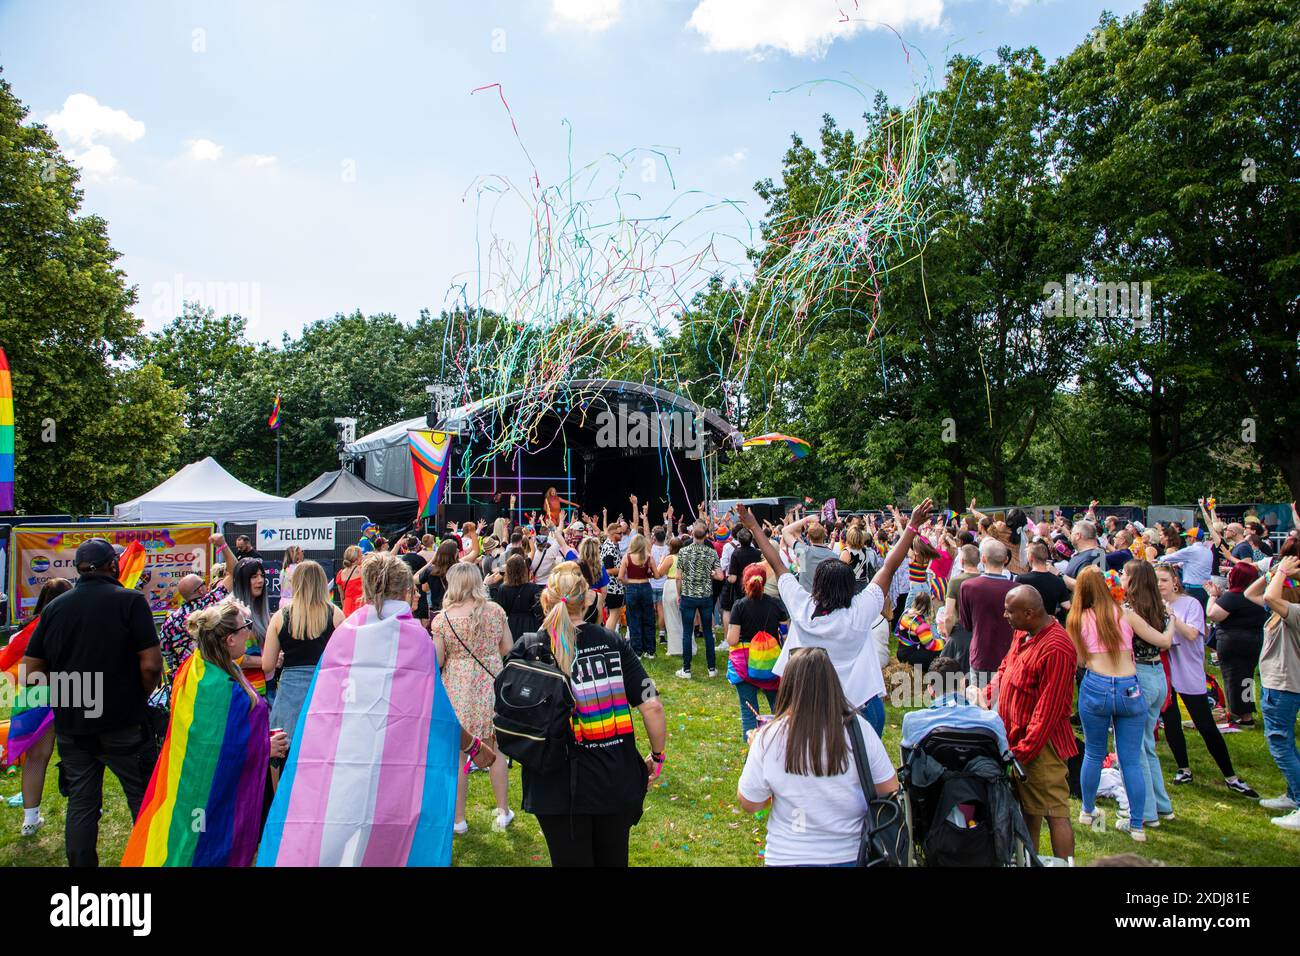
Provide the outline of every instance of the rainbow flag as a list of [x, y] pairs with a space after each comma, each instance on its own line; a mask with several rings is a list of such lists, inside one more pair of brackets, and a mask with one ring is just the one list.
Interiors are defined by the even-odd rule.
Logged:
[[138, 541], [131, 541], [119, 557], [118, 561], [120, 585], [129, 590], [134, 590], [137, 586], [145, 568], [146, 560], [146, 554], [143, 545]]
[[320, 661], [292, 736], [292, 746], [266, 823], [257, 861], [258, 866], [450, 866], [461, 730], [440, 678], [436, 656], [427, 631], [413, 617], [408, 604], [386, 601], [382, 615], [371, 605], [362, 605], [335, 630]]
[[8, 362], [4, 350], [0, 347], [0, 512], [14, 511], [15, 501], [15, 485], [14, 442], [15, 426], [12, 383]]
[[930, 574], [930, 588], [935, 604], [936, 609], [946, 603], [949, 582], [948, 579], [932, 572]]
[[33, 620], [14, 636], [0, 653], [0, 671], [15, 689], [14, 703], [11, 711], [8, 734], [0, 764], [13, 765], [47, 730], [53, 722], [53, 711], [48, 705], [48, 685], [27, 687], [19, 683], [19, 666], [39, 619]]
[[194, 653], [183, 664], [172, 687], [169, 729], [122, 859], [121, 866], [250, 866], [256, 854], [269, 761], [269, 709], [261, 697], [252, 705], [244, 685]]
[[726, 542], [731, 536], [731, 531], [729, 526], [725, 525], [721, 525], [715, 529], [713, 536], [716, 541], [721, 542]]
[[408, 437], [411, 461], [419, 508], [418, 517], [433, 517], [445, 483], [445, 469], [451, 442], [450, 433], [428, 430], [408, 430]]
[[[779, 443], [784, 443], [790, 451], [794, 459], [801, 459], [806, 456], [811, 446], [808, 442], [802, 439], [780, 433], [769, 433], [742, 441], [742, 448], [764, 446]], [[812, 503], [812, 498], [805, 498], [806, 503]]]
[[273, 430], [278, 428], [280, 424], [280, 412], [281, 406], [280, 393], [277, 391], [272, 410], [268, 420], [268, 427]]

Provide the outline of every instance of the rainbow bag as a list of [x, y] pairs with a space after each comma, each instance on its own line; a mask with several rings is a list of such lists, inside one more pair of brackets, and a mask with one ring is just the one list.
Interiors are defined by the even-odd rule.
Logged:
[[750, 642], [748, 647], [747, 676], [748, 682], [757, 683], [775, 682], [777, 678], [773, 671], [781, 649], [779, 641], [767, 632], [758, 632]]

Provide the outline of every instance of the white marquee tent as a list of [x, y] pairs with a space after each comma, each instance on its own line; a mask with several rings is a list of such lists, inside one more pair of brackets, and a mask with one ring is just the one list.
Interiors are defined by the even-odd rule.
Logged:
[[297, 502], [293, 499], [283, 498], [261, 492], [241, 482], [225, 470], [211, 456], [185, 467], [153, 489], [133, 500], [117, 506], [114, 510], [115, 518], [126, 521], [180, 521], [253, 522], [265, 518], [295, 518]]

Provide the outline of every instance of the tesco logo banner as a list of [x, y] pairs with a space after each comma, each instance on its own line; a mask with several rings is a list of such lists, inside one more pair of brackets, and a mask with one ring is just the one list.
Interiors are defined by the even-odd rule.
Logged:
[[257, 521], [256, 536], [258, 550], [280, 551], [295, 545], [307, 550], [334, 551], [336, 518], [320, 518], [264, 519]]

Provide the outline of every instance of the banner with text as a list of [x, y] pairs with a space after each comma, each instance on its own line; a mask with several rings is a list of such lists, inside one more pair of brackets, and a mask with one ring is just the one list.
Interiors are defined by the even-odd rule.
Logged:
[[256, 547], [262, 551], [282, 551], [295, 544], [307, 551], [332, 551], [335, 546], [335, 530], [337, 518], [332, 517], [317, 518], [261, 519], [256, 524]]
[[212, 564], [209, 539], [216, 527], [210, 523], [121, 525], [97, 524], [18, 526], [11, 530], [9, 553], [9, 587], [11, 615], [16, 622], [31, 616], [42, 587], [50, 579], [60, 577], [75, 581], [78, 576], [74, 562], [76, 548], [87, 538], [100, 537], [123, 547], [138, 540], [145, 550], [145, 566], [139, 588], [146, 596], [156, 618], [164, 616], [177, 606], [176, 588], [181, 579], [192, 572], [207, 576]]

